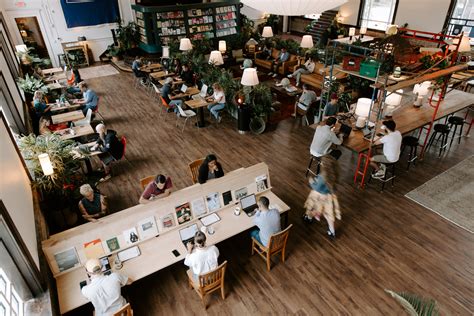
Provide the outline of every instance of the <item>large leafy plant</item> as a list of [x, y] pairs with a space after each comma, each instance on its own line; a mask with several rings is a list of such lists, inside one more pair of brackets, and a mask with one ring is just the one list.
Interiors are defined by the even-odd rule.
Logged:
[[[75, 146], [75, 142], [71, 140], [62, 140], [59, 135], [53, 134], [43, 135], [37, 136], [31, 133], [30, 135], [19, 138], [18, 145], [20, 150], [29, 168], [33, 172], [34, 178], [34, 185], [46, 193], [56, 193], [60, 195], [63, 193], [63, 188], [74, 181], [75, 175], [79, 166], [79, 161], [73, 157], [72, 151]], [[39, 160], [37, 156], [46, 152], [49, 156], [55, 172], [50, 176], [44, 176]]]
[[404, 308], [410, 316], [439, 316], [439, 311], [435, 300], [423, 298], [413, 294], [402, 292], [400, 293], [389, 290], [384, 290], [388, 293], [400, 303]]
[[46, 58], [41, 58], [36, 54], [34, 53], [34, 49], [33, 47], [29, 47], [24, 51], [17, 51], [16, 54], [24, 65], [32, 66], [34, 68], [37, 66], [49, 66], [52, 64], [51, 63], [50, 59]]
[[123, 51], [127, 51], [137, 46], [140, 38], [139, 32], [139, 28], [137, 24], [133, 22], [129, 22], [127, 25], [123, 26], [119, 21], [118, 29], [116, 30], [117, 38], [120, 47]]
[[272, 96], [270, 88], [268, 86], [261, 84], [254, 86], [250, 95], [251, 101], [253, 107], [253, 115], [259, 117], [263, 117], [270, 114], [272, 110]]
[[26, 74], [24, 78], [19, 77], [17, 80], [18, 83], [20, 88], [21, 89], [27, 94], [34, 94], [34, 92], [38, 90], [43, 92], [45, 95], [48, 91], [48, 89], [43, 80], [37, 78]]

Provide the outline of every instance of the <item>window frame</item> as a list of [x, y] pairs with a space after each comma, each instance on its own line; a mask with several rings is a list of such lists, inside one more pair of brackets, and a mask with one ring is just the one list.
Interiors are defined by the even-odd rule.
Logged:
[[[363, 13], [365, 5], [367, 0], [361, 0], [360, 2], [358, 15], [357, 24], [358, 27], [362, 27]], [[393, 15], [391, 21], [390, 20], [389, 24], [394, 24], [397, 14], [400, 0], [394, 0], [395, 2], [394, 10], [393, 11]], [[374, 29], [372, 28], [367, 28], [370, 30], [381, 32], [385, 32], [385, 30]]]

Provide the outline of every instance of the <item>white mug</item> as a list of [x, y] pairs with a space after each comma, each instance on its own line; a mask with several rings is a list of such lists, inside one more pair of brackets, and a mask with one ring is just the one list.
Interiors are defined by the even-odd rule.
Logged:
[[201, 232], [205, 234], [208, 230], [206, 226], [202, 226], [201, 228]]
[[239, 216], [241, 211], [240, 208], [241, 207], [236, 207], [234, 210], [234, 215]]
[[213, 233], [214, 235], [215, 231], [213, 227], [212, 226], [209, 226], [208, 228], [207, 226], [207, 230], [208, 234], [212, 235]]

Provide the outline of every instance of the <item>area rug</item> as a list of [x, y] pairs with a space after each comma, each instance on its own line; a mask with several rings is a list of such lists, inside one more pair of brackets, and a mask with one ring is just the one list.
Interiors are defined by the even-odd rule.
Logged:
[[473, 155], [417, 188], [406, 194], [407, 197], [434, 212], [458, 226], [474, 234], [474, 155]]
[[119, 72], [117, 69], [110, 65], [100, 65], [102, 66], [97, 66], [79, 69], [80, 74], [82, 79], [84, 80], [94, 78], [107, 76], [119, 74]]

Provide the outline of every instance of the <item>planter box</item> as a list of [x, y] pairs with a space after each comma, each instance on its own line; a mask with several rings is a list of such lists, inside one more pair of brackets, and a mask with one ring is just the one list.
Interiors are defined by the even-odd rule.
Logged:
[[345, 70], [350, 71], [359, 71], [360, 69], [360, 65], [363, 59], [362, 57], [356, 56], [352, 56], [348, 55], [343, 57], [343, 64], [342, 68]]
[[361, 61], [359, 74], [363, 76], [375, 78], [377, 75], [378, 70], [380, 66], [380, 63], [374, 60], [369, 60], [367, 61], [362, 62]]

